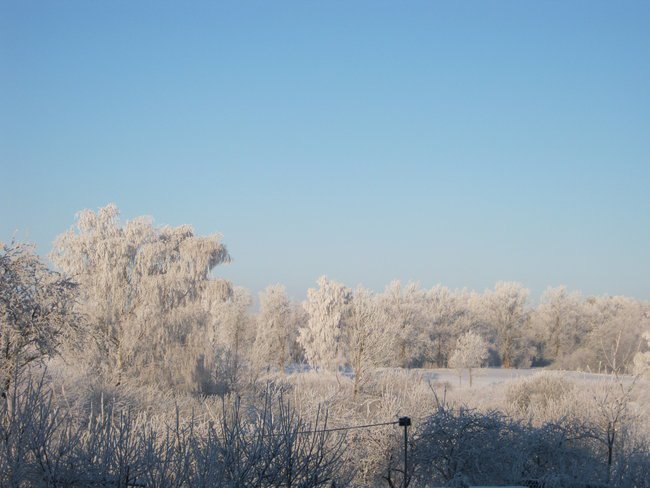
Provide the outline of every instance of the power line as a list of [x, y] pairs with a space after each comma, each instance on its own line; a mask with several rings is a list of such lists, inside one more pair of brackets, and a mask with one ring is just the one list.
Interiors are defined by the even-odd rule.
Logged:
[[306, 434], [323, 433], [339, 431], [344, 431], [356, 429], [370, 428], [374, 427], [392, 425], [398, 425], [400, 421], [391, 421], [389, 422], [385, 422], [379, 423], [350, 426], [342, 427], [327, 429], [322, 429], [310, 431], [299, 431], [295, 434]]
[[276, 437], [288, 434], [299, 435], [303, 435], [343, 431], [347, 431], [351, 430], [393, 425], [402, 425], [399, 420], [394, 421], [385, 422], [368, 424], [349, 426], [332, 428], [311, 430], [307, 430], [292, 432], [270, 432], [261, 434], [261, 437]]

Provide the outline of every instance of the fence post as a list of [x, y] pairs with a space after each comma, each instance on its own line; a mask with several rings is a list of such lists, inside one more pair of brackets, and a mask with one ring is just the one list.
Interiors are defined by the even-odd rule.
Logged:
[[411, 420], [410, 417], [400, 417], [398, 421], [398, 425], [404, 427], [404, 465], [403, 484], [403, 488], [407, 488], [409, 482], [408, 481], [407, 468], [408, 470], [408, 428], [411, 424]]

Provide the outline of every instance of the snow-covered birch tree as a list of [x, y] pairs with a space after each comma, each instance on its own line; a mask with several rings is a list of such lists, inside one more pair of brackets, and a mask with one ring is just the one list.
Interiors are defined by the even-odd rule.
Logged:
[[470, 386], [472, 386], [473, 377], [472, 372], [473, 368], [481, 367], [487, 359], [488, 355], [488, 346], [485, 340], [477, 333], [469, 331], [459, 337], [456, 343], [456, 346], [449, 360], [449, 365], [451, 368], [468, 369]]
[[131, 372], [157, 382], [175, 382], [177, 377], [188, 376], [172, 370], [174, 364], [182, 364], [184, 368], [195, 368], [195, 358], [178, 359], [180, 352], [188, 353], [188, 344], [202, 344], [196, 337], [205, 335], [212, 321], [205, 303], [225, 301], [233, 291], [226, 281], [211, 279], [210, 272], [216, 266], [229, 260], [229, 254], [218, 235], [204, 237], [196, 236], [190, 226], [168, 227], [155, 227], [150, 218], [140, 217], [121, 225], [117, 207], [111, 204], [96, 211], [86, 210], [78, 212], [76, 226], [57, 238], [51, 257], [55, 264], [80, 284], [80, 297], [78, 311], [84, 314], [92, 326], [95, 347], [90, 359], [97, 372], [119, 383], [124, 373]]
[[498, 282], [493, 290], [487, 290], [482, 297], [482, 315], [487, 324], [494, 331], [496, 344], [503, 368], [509, 368], [524, 363], [528, 355], [528, 333], [527, 329], [529, 318], [529, 312], [526, 305], [530, 290], [525, 289], [521, 284], [512, 282]]
[[293, 310], [284, 285], [277, 284], [269, 286], [259, 293], [260, 311], [257, 317], [257, 332], [255, 342], [255, 349], [256, 361], [264, 365], [275, 364], [281, 373], [285, 371], [285, 367], [289, 360], [293, 343], [296, 339], [297, 330]]
[[413, 283], [409, 283], [406, 287], [402, 287], [400, 281], [393, 281], [386, 288], [379, 298], [386, 323], [393, 333], [393, 355], [396, 365], [407, 368], [421, 356], [425, 347], [426, 339], [422, 322], [422, 317], [426, 300], [425, 293]]
[[318, 281], [319, 289], [308, 289], [307, 298], [304, 306], [309, 315], [309, 319], [307, 325], [299, 330], [298, 341], [304, 349], [307, 362], [314, 367], [335, 370], [345, 362], [341, 341], [343, 334], [343, 328], [349, 302], [351, 298], [351, 291], [342, 284], [332, 281], [323, 275]]
[[424, 308], [424, 326], [427, 339], [425, 358], [438, 367], [445, 367], [454, 344], [454, 339], [469, 326], [470, 316], [468, 305], [468, 297], [465, 291], [453, 291], [446, 287], [438, 285], [426, 292]]
[[601, 362], [611, 373], [618, 374], [629, 373], [632, 367], [633, 359], [642, 342], [642, 335], [650, 326], [650, 317], [648, 305], [630, 298], [621, 296], [602, 296], [588, 301], [591, 305], [593, 323], [591, 331], [587, 339], [587, 346], [593, 351], [597, 352], [599, 367]]
[[553, 361], [572, 352], [580, 341], [581, 335], [585, 333], [583, 326], [582, 300], [579, 293], [569, 293], [565, 286], [547, 288], [541, 296], [540, 304], [534, 312], [532, 322], [535, 329], [534, 333], [544, 347], [542, 353], [544, 358]]
[[370, 370], [378, 366], [383, 362], [391, 347], [392, 337], [389, 330], [384, 322], [378, 300], [369, 290], [359, 287], [354, 292], [349, 308], [349, 314], [344, 332], [348, 362], [354, 373], [353, 394], [355, 398], [364, 383]]
[[642, 339], [645, 344], [640, 345], [644, 349], [636, 353], [633, 360], [633, 370], [634, 374], [644, 376], [650, 376], [650, 330], [649, 330], [642, 334]]
[[225, 301], [219, 302], [212, 309], [210, 314], [217, 355], [214, 361], [210, 363], [223, 376], [227, 383], [227, 389], [235, 389], [240, 382], [251, 355], [255, 336], [255, 321], [249, 310], [252, 303], [252, 298], [248, 290], [239, 286], [234, 286], [230, 295]]

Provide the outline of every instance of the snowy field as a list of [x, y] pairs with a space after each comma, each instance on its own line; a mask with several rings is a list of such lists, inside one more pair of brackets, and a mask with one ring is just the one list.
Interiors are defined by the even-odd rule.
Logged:
[[[566, 371], [550, 370], [539, 368], [513, 369], [497, 368], [478, 368], [472, 370], [473, 382], [473, 387], [484, 387], [499, 384], [513, 379], [529, 377], [544, 371], [554, 372], [563, 376], [569, 379], [587, 381], [612, 381], [612, 375], [591, 373], [574, 371]], [[455, 388], [469, 387], [469, 375], [467, 370], [463, 370], [460, 378], [458, 370], [443, 368], [437, 369], [424, 369], [416, 370], [422, 372], [425, 378], [434, 382], [447, 382]], [[628, 382], [633, 380], [633, 376], [622, 376], [623, 382]]]
[[[502, 384], [508, 381], [530, 377], [545, 372], [556, 374], [575, 381], [602, 382], [608, 382], [616, 378], [612, 375], [577, 371], [559, 370], [540, 368], [472, 368], [472, 388], [479, 388]], [[415, 373], [421, 373], [424, 379], [433, 383], [447, 383], [455, 390], [459, 389], [470, 388], [468, 369], [463, 369], [460, 373], [458, 369], [445, 368], [414, 368], [406, 370]], [[285, 372], [290, 375], [314, 370], [307, 365], [301, 364], [294, 364], [287, 367]], [[635, 377], [631, 375], [622, 375], [618, 377], [625, 385], [633, 381]], [[339, 373], [343, 376], [353, 378], [354, 374], [351, 369], [347, 368]], [[401, 368], [377, 368], [378, 371], [395, 372], [405, 371]], [[637, 384], [650, 386], [650, 382], [646, 379], [637, 378]]]

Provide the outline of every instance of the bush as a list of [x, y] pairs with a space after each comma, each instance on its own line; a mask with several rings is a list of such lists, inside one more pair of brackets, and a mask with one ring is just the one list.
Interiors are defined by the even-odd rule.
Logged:
[[348, 478], [344, 470], [343, 447], [344, 437], [326, 431], [327, 419], [321, 414], [312, 425], [295, 414], [281, 396], [268, 389], [259, 405], [244, 406], [239, 400], [228, 406], [224, 403], [222, 413], [216, 422], [199, 422], [194, 418], [183, 420], [178, 412], [173, 423], [159, 423], [153, 418], [118, 410], [108, 405], [102, 405], [82, 422], [65, 410], [54, 405], [52, 393], [43, 382], [28, 381], [22, 388], [15, 385], [8, 406], [0, 411], [0, 487], [53, 487], [124, 486], [135, 483], [146, 486], [183, 487], [267, 487], [292, 486], [309, 487], [329, 486], [335, 479], [338, 486], [345, 486]]
[[574, 385], [571, 381], [564, 378], [556, 374], [547, 372], [543, 372], [528, 378], [519, 379], [509, 385], [506, 394], [506, 398], [508, 403], [517, 415], [524, 416], [530, 416], [545, 411], [560, 401], [572, 392]]
[[536, 480], [548, 486], [568, 486], [574, 483], [596, 483], [606, 475], [604, 466], [597, 460], [588, 448], [587, 438], [575, 434], [580, 431], [569, 425], [547, 424], [538, 428], [515, 421], [495, 411], [481, 413], [467, 408], [452, 409], [442, 404], [439, 409], [425, 421], [416, 434], [413, 447], [413, 478], [416, 486], [433, 483], [448, 484], [464, 480], [471, 484], [519, 484], [526, 480]]

